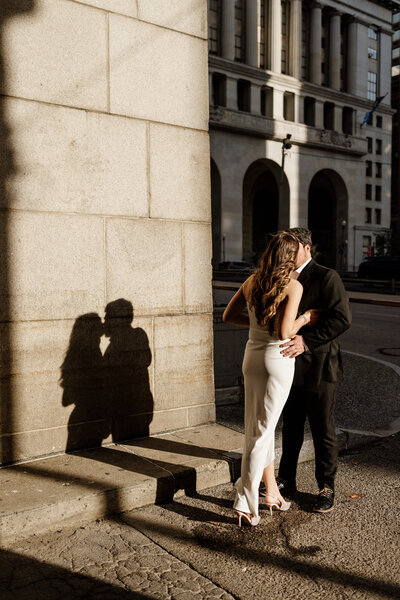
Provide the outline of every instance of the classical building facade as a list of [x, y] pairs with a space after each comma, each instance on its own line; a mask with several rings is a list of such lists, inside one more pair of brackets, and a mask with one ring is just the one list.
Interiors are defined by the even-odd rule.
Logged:
[[[246, 260], [253, 264], [264, 247], [268, 234], [290, 226], [308, 226], [313, 232], [320, 263], [342, 269], [355, 269], [380, 236], [390, 228], [391, 176], [391, 132], [393, 111], [391, 107], [391, 28], [393, 4], [390, 0], [325, 0], [318, 2], [303, 0], [209, 0], [209, 67], [213, 240], [213, 263], [215, 267], [221, 260]], [[385, 96], [366, 123], [362, 125], [365, 116], [381, 96]]]

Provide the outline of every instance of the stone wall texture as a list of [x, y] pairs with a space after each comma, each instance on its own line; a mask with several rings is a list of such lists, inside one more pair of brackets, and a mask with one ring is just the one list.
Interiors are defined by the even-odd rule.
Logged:
[[0, 75], [0, 219], [0, 375], [1, 408], [0, 427], [1, 460], [3, 464], [214, 421], [211, 267], [211, 221], [208, 120], [207, 0], [2, 0], [0, 7], [1, 62]]

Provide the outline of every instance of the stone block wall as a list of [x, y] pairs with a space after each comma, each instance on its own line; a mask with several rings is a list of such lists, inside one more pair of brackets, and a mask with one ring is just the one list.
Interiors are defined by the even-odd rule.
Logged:
[[0, 7], [1, 48], [0, 99], [1, 154], [0, 177], [0, 278], [1, 460], [2, 464], [208, 422], [214, 419], [211, 274], [211, 218], [208, 127], [207, 0], [2, 0]]

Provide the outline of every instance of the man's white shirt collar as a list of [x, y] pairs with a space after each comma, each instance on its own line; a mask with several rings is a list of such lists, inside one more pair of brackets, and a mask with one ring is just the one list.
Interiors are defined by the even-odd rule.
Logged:
[[301, 272], [307, 265], [312, 259], [311, 256], [308, 260], [295, 270], [299, 275]]

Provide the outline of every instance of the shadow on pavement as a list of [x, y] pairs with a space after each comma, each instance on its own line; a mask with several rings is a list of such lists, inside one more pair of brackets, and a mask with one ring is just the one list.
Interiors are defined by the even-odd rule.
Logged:
[[11, 552], [0, 550], [0, 593], [2, 600], [62, 600], [75, 600], [81, 598], [85, 600], [147, 600], [153, 597], [149, 595], [134, 591], [128, 591], [122, 587], [114, 586], [94, 578], [78, 574], [63, 568], [43, 563], [32, 558]]

